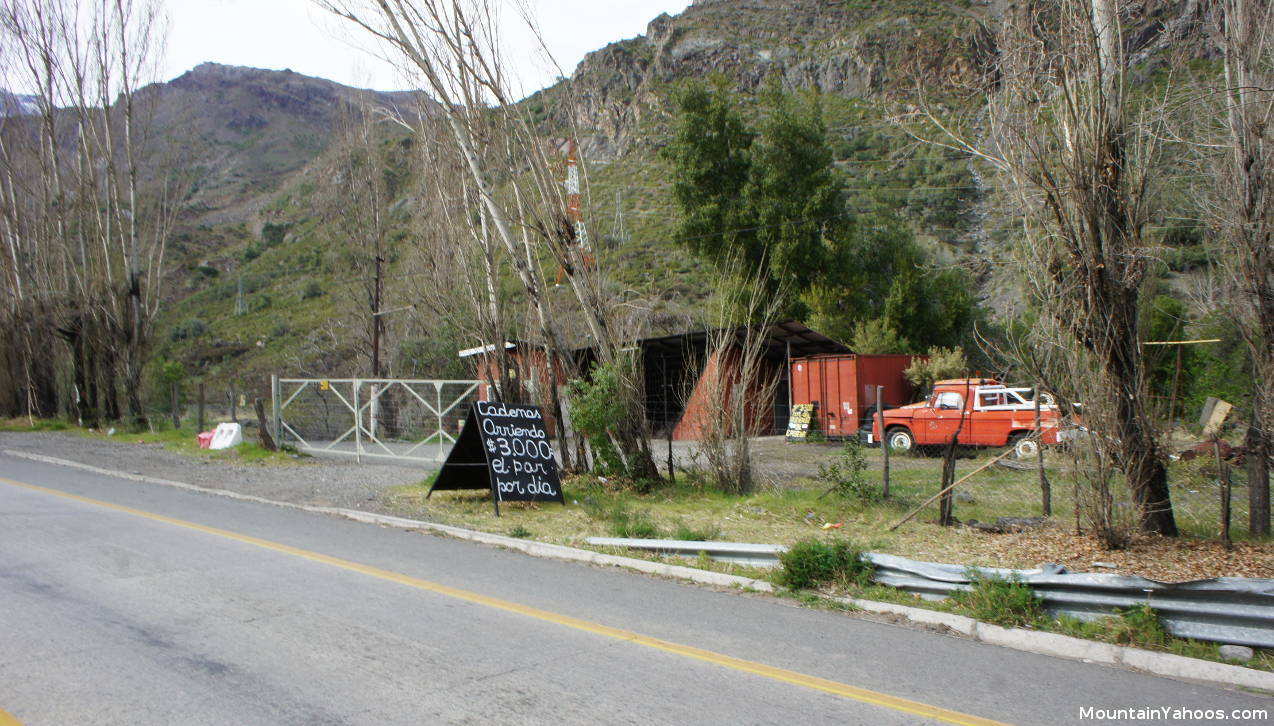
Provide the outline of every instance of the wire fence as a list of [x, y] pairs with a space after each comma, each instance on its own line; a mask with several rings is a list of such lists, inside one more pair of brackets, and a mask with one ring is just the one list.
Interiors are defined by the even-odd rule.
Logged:
[[[1124, 477], [1111, 466], [1097, 470], [1086, 458], [1047, 448], [1042, 473], [1035, 455], [1019, 459], [1012, 451], [963, 452], [967, 459], [958, 462], [956, 483], [948, 497], [939, 497], [941, 460], [917, 454], [893, 457], [893, 490], [914, 503], [911, 519], [942, 523], [945, 498], [950, 522], [996, 532], [1011, 532], [1037, 525], [1045, 516], [1087, 532], [1106, 525], [1116, 531], [1134, 532], [1140, 512]], [[1246, 539], [1249, 535], [1249, 494], [1242, 460], [1222, 455], [1219, 459], [1210, 445], [1194, 456], [1176, 456], [1167, 463], [1168, 491], [1177, 528], [1185, 535], [1208, 539]]]
[[218, 423], [235, 422], [251, 428], [257, 425], [254, 401], [262, 397], [268, 421], [269, 407], [269, 383], [253, 384], [235, 382], [214, 384], [192, 383], [175, 383], [164, 386], [156, 386], [144, 403], [149, 429], [156, 430], [185, 429], [199, 431], [212, 430]]

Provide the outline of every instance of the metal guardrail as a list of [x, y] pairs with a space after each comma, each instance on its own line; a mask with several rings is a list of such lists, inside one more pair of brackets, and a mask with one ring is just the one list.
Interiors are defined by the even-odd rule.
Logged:
[[652, 550], [663, 555], [691, 557], [698, 557], [701, 552], [716, 560], [761, 567], [770, 567], [778, 564], [779, 555], [788, 549], [785, 545], [777, 545], [675, 540], [616, 538], [603, 538], [596, 537], [586, 539], [589, 545]]
[[[969, 590], [976, 576], [1016, 579], [1030, 586], [1049, 612], [1090, 620], [1115, 614], [1116, 610], [1147, 603], [1157, 612], [1166, 629], [1174, 636], [1216, 642], [1274, 648], [1274, 579], [1236, 578], [1226, 577], [1180, 583], [1164, 583], [1141, 577], [1096, 573], [1072, 573], [1053, 563], [1029, 571], [922, 562], [892, 555], [864, 553], [875, 567], [874, 581], [934, 600], [944, 599], [957, 590]], [[642, 549], [669, 555], [696, 556], [703, 552], [714, 559], [758, 566], [775, 566], [786, 547], [781, 545], [608, 538], [588, 538], [591, 545]]]

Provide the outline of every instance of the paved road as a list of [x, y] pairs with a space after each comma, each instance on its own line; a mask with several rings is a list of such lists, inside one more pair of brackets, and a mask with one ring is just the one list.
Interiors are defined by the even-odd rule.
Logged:
[[797, 606], [780, 599], [703, 589], [616, 571], [534, 558], [469, 543], [112, 478], [0, 456], [0, 725], [7, 712], [27, 726], [90, 724], [681, 724], [834, 724], [979, 723], [978, 718], [1025, 724], [1078, 723], [1081, 707], [1180, 706], [1211, 709], [1274, 708], [1269, 698], [1007, 650], [956, 638]]

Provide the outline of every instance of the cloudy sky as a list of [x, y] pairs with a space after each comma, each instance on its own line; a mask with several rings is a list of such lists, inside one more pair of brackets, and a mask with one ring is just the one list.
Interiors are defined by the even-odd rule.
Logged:
[[[273, 69], [289, 68], [298, 73], [330, 79], [348, 85], [386, 90], [402, 90], [410, 86], [368, 49], [374, 47], [358, 29], [315, 8], [311, 0], [167, 0], [170, 27], [163, 81], [170, 79], [205, 61]], [[567, 75], [586, 53], [614, 41], [644, 34], [648, 22], [662, 12], [678, 13], [691, 3], [687, 0], [530, 0], [546, 43]], [[508, 6], [501, 14], [507, 31], [506, 53], [508, 61], [516, 66], [528, 92], [549, 84], [557, 74], [538, 51], [514, 5], [515, 0], [498, 0]]]

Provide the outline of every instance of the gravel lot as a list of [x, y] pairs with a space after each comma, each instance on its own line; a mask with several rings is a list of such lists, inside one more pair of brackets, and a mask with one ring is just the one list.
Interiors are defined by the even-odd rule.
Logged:
[[277, 501], [319, 506], [340, 507], [387, 513], [379, 495], [384, 488], [419, 482], [431, 471], [416, 465], [360, 464], [341, 459], [299, 458], [292, 464], [249, 464], [226, 461], [211, 461], [165, 450], [161, 444], [138, 444], [121, 434], [111, 441], [55, 432], [26, 433], [0, 432], [0, 451], [13, 451], [54, 457], [102, 468], [257, 496]]
[[[105, 469], [171, 480], [209, 488], [223, 489], [289, 503], [350, 508], [389, 514], [395, 513], [383, 504], [379, 493], [386, 488], [420, 482], [437, 467], [422, 464], [358, 463], [340, 456], [300, 457], [291, 465], [245, 463], [204, 459], [167, 450], [161, 444], [137, 443], [123, 433], [109, 440], [56, 432], [0, 432], [0, 451], [17, 451], [69, 460]], [[780, 436], [753, 438], [750, 447], [758, 482], [779, 486], [797, 478], [816, 476], [819, 464], [832, 459], [840, 448], [834, 444], [790, 444]], [[673, 453], [678, 469], [702, 467], [703, 459], [696, 451], [697, 442], [674, 442]], [[653, 454], [661, 470], [666, 470], [667, 441], [652, 441]], [[894, 468], [909, 468], [924, 462], [913, 457], [895, 457]]]

